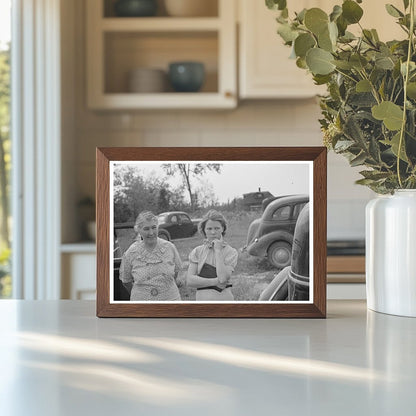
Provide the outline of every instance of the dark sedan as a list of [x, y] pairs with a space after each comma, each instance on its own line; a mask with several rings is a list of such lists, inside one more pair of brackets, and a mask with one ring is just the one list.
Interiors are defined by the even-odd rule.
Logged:
[[197, 232], [197, 227], [199, 220], [192, 220], [187, 213], [180, 211], [172, 211], [168, 212], [162, 213], [158, 215], [159, 225], [159, 237], [168, 240], [191, 237]]
[[248, 231], [246, 251], [251, 255], [261, 257], [267, 257], [270, 263], [279, 269], [283, 269], [291, 264], [293, 236], [297, 219], [304, 206], [308, 203], [309, 199], [307, 195], [291, 195], [274, 199], [267, 205], [261, 217], [253, 221], [250, 225]]

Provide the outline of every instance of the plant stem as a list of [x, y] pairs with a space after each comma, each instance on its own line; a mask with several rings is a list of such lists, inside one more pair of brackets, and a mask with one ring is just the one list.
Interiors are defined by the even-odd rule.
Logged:
[[397, 172], [399, 184], [400, 188], [403, 188], [400, 171], [400, 157], [404, 139], [404, 135], [406, 124], [407, 97], [407, 85], [409, 77], [409, 71], [412, 52], [413, 47], [414, 25], [414, 0], [410, 0], [410, 25], [409, 34], [408, 51], [406, 63], [406, 69], [404, 79], [404, 93], [403, 110], [402, 123], [401, 127], [397, 158]]
[[347, 78], [349, 78], [351, 80], [355, 83], [359, 82], [354, 78], [338, 69], [339, 68], [335, 68], [335, 71], [339, 73]]
[[367, 80], [370, 85], [372, 94], [378, 105], [379, 103], [380, 105], [380, 100], [376, 89], [374, 85], [370, 80], [365, 71], [363, 67], [361, 72], [360, 70], [360, 74], [363, 79]]

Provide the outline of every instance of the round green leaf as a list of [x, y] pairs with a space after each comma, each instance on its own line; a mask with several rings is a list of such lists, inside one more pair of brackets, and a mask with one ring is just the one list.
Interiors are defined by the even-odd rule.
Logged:
[[335, 69], [335, 65], [332, 63], [333, 57], [331, 53], [319, 48], [313, 48], [308, 51], [306, 55], [306, 62], [310, 71], [315, 75], [316, 74], [325, 75], [331, 73]]
[[316, 85], [321, 85], [330, 83], [331, 79], [331, 75], [321, 75], [317, 74], [313, 76], [313, 79]]
[[381, 68], [379, 69], [391, 70], [394, 68], [394, 64], [395, 65], [393, 60], [392, 57], [385, 57], [381, 56], [376, 58], [375, 63], [376, 67]]
[[363, 9], [354, 1], [350, 0], [346, 0], [342, 5], [342, 9], [343, 11], [342, 15], [346, 21], [350, 24], [358, 23], [360, 20], [363, 14]]
[[308, 68], [306, 64], [305, 58], [303, 57], [299, 57], [296, 59], [296, 63], [297, 67], [301, 68], [302, 69], [306, 69]]
[[298, 36], [295, 40], [294, 45], [294, 49], [297, 57], [305, 57], [308, 50], [314, 47], [316, 43], [314, 38], [308, 33], [303, 33]]
[[364, 79], [364, 80], [359, 81], [356, 85], [356, 91], [359, 92], [371, 92], [371, 85], [369, 81]]
[[342, 7], [338, 5], [335, 5], [331, 14], [330, 15], [330, 21], [332, 22], [336, 21], [339, 16], [341, 16], [342, 12]]
[[266, 5], [269, 9], [276, 10], [283, 10], [286, 6], [286, 0], [266, 0]]
[[384, 101], [379, 104], [372, 107], [372, 116], [378, 120], [382, 120], [388, 129], [393, 131], [401, 129], [402, 124], [403, 112], [400, 106], [397, 105], [390, 101]]
[[416, 82], [411, 82], [407, 84], [407, 94], [408, 98], [416, 100]]
[[337, 23], [331, 22], [328, 25], [329, 35], [331, 39], [332, 44], [335, 46], [337, 41], [338, 35], [338, 28], [336, 24]]
[[368, 63], [366, 59], [362, 56], [358, 54], [353, 54], [355, 55], [352, 55], [349, 62], [350, 62], [353, 67], [359, 70], [363, 69], [367, 64]]
[[316, 35], [318, 35], [327, 29], [328, 20], [328, 16], [322, 9], [318, 8], [312, 8], [307, 10], [305, 14], [304, 23], [309, 30]]
[[296, 20], [297, 20], [302, 23], [303, 23], [304, 19], [307, 9], [305, 8], [303, 9], [298, 13], [295, 12], [296, 16]]
[[399, 153], [400, 137], [400, 132], [396, 133], [398, 134], [395, 134], [390, 142], [384, 143], [391, 146], [391, 150], [396, 157], [399, 156], [400, 159], [406, 162], [408, 162], [408, 160], [405, 149], [405, 144], [403, 140]]
[[340, 60], [335, 60], [333, 61], [332, 61], [336, 67], [342, 70], [349, 70], [353, 67], [352, 66], [348, 61]]
[[278, 33], [286, 43], [289, 43], [296, 39], [297, 35], [298, 37], [298, 32], [292, 29], [290, 25], [288, 24], [279, 24], [278, 30], [277, 31]]
[[[350, 32], [349, 31], [345, 31], [345, 34], [341, 37], [338, 40], [343, 43], [348, 43], [356, 39], [356, 36]], [[338, 30], [338, 25], [337, 28]]]
[[333, 50], [333, 45], [329, 32], [328, 27], [325, 31], [321, 32], [318, 36], [318, 44], [320, 48], [325, 50], [329, 52], [332, 52]]

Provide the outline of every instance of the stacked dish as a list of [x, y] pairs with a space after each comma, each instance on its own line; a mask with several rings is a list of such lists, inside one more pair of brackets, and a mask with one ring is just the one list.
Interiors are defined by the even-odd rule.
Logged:
[[167, 89], [167, 78], [165, 70], [150, 68], [137, 68], [129, 71], [128, 84], [128, 91], [134, 93], [156, 93], [165, 92]]

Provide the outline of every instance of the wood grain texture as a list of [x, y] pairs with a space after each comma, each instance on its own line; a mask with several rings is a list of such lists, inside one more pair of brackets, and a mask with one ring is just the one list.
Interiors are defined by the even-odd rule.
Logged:
[[327, 239], [326, 241], [327, 231], [327, 149], [323, 147], [318, 147], [321, 151], [314, 160], [313, 167], [313, 189], [314, 199], [313, 222], [313, 237], [314, 241], [313, 262], [314, 267], [313, 282], [314, 304], [322, 315], [322, 317], [326, 317], [326, 261]]
[[365, 256], [328, 256], [327, 261], [328, 262], [327, 269], [327, 273], [337, 273], [350, 274], [348, 273], [355, 274], [353, 273], [361, 274], [365, 274]]
[[[326, 318], [326, 151], [325, 147], [242, 147], [236, 148], [216, 147], [170, 148], [150, 147], [136, 148], [97, 148], [97, 184], [96, 188], [97, 214], [97, 317], [155, 317], [260, 318]], [[233, 303], [209, 304], [187, 302], [175, 303], [150, 303], [136, 304], [122, 303], [114, 304], [110, 302], [110, 249], [109, 245], [110, 227], [109, 208], [110, 174], [109, 169], [110, 161], [150, 161], [292, 161], [313, 161], [313, 185], [314, 189], [313, 222], [314, 239], [313, 244], [313, 304], [293, 303], [289, 304], [272, 302], [265, 304], [231, 302]]]

